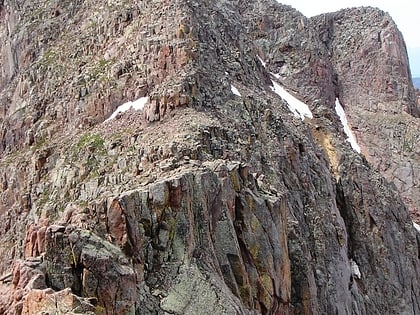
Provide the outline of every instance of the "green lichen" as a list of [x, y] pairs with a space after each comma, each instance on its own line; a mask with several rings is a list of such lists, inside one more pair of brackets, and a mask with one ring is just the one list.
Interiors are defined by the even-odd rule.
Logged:
[[98, 304], [95, 308], [95, 314], [106, 314], [106, 310], [103, 306], [99, 305]]
[[240, 180], [239, 174], [236, 172], [231, 172], [230, 175], [231, 181], [233, 185], [235, 192], [239, 192], [240, 190], [241, 185]]

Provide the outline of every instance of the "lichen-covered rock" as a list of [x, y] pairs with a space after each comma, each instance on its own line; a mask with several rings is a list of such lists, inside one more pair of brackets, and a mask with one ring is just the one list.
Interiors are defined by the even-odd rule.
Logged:
[[[367, 140], [354, 130], [366, 157], [351, 150], [333, 105], [337, 96], [344, 105], [352, 127], [368, 91], [383, 104], [372, 111], [380, 120], [382, 112], [393, 115], [395, 124], [384, 121], [378, 128], [398, 125], [399, 117], [410, 117], [403, 122], [415, 121], [416, 109], [411, 103], [411, 87], [403, 68], [406, 57], [403, 47], [376, 47], [371, 36], [362, 42], [373, 52], [367, 56], [352, 51], [363, 34], [374, 34], [388, 17], [375, 9], [356, 9], [308, 19], [294, 9], [270, 0], [236, 1], [110, 1], [106, 4], [89, 1], [34, 2], [8, 0], [0, 5], [1, 70], [0, 227], [0, 313], [11, 314], [63, 313], [128, 314], [411, 314], [420, 313], [419, 237], [397, 189], [415, 188], [417, 159], [401, 157], [393, 177], [405, 180], [392, 186], [378, 174]], [[352, 69], [364, 69], [363, 60], [381, 65], [384, 61], [401, 63], [396, 73], [397, 85], [384, 85], [387, 79], [370, 70], [356, 83], [340, 70], [354, 54]], [[272, 80], [282, 85], [310, 107], [314, 118], [302, 120], [293, 116], [284, 100], [272, 91]], [[148, 101], [142, 111], [131, 110], [103, 122], [119, 104], [148, 95]], [[342, 28], [335, 38], [331, 33], [339, 21], [347, 25], [357, 21], [352, 37]], [[409, 132], [395, 127], [387, 132], [408, 138]], [[402, 44], [391, 22], [383, 27]], [[361, 92], [356, 103], [349, 102], [352, 90]], [[400, 144], [389, 145], [403, 157]], [[395, 170], [382, 162], [380, 170]], [[365, 12], [373, 20], [364, 25]]]
[[47, 228], [47, 241], [45, 250], [46, 272], [48, 286], [56, 290], [63, 290], [70, 287], [72, 292], [82, 297], [95, 299], [99, 309], [104, 309], [99, 313], [108, 314], [120, 314], [128, 312], [134, 303], [136, 292], [136, 276], [128, 260], [118, 248], [86, 230], [75, 229], [71, 225], [58, 230], [51, 227]]
[[92, 314], [97, 313], [97, 308], [89, 300], [76, 295], [68, 288], [59, 291], [55, 291], [47, 286], [47, 280], [48, 274], [43, 255], [39, 257], [31, 257], [26, 260], [16, 261], [13, 270], [13, 274], [0, 278], [3, 283], [0, 287], [2, 295], [1, 306], [1, 312], [6, 315], [25, 314], [44, 314], [50, 312], [62, 314]]
[[69, 288], [55, 293], [53, 289], [37, 290], [31, 290], [25, 298], [22, 307], [21, 315], [37, 315], [53, 313], [58, 314], [68, 314], [72, 315], [79, 314], [84, 314], [91, 315], [99, 313], [97, 308], [88, 302], [73, 294]]
[[[246, 312], [238, 306], [232, 303], [230, 299], [234, 298], [231, 291], [227, 290], [222, 290], [226, 288], [219, 279], [210, 279], [202, 274], [195, 264], [191, 266], [182, 266], [179, 275], [175, 280], [175, 284], [166, 297], [162, 300], [161, 305], [162, 310], [170, 314], [227, 314], [246, 314]], [[194, 292], [194, 297], [193, 299], [190, 292]]]

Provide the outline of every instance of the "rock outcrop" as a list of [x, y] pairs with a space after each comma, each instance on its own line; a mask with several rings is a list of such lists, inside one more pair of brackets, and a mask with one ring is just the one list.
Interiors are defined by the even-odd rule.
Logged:
[[[372, 113], [405, 117], [418, 124], [418, 107], [413, 103], [414, 91], [406, 65], [406, 53], [400, 44], [392, 49], [385, 43], [389, 35], [402, 45], [402, 39], [389, 17], [375, 9], [356, 9], [308, 19], [292, 8], [270, 0], [236, 1], [178, 1], [108, 1], [107, 5], [88, 1], [45, 2], [3, 1], [0, 6], [2, 44], [0, 94], [2, 112], [0, 216], [0, 313], [9, 314], [400, 314], [420, 314], [419, 238], [400, 193], [402, 185], [388, 183], [377, 170], [372, 137], [360, 124], [367, 94], [385, 105], [375, 107]], [[356, 153], [347, 142], [333, 104], [337, 97], [343, 104], [365, 155]], [[314, 118], [298, 119], [272, 86], [280, 84], [309, 106]], [[354, 53], [353, 43], [376, 31], [378, 26], [385, 28], [376, 51], [367, 37], [366, 58]], [[149, 97], [143, 111], [131, 110], [105, 122], [119, 104], [142, 97]], [[361, 73], [364, 63], [381, 63], [393, 70], [379, 79], [374, 69]], [[354, 38], [337, 26], [357, 20]], [[414, 155], [401, 156], [418, 168]], [[415, 204], [415, 194], [406, 191], [411, 206]], [[353, 73], [342, 70], [353, 56], [350, 62]], [[367, 11], [371, 24], [363, 23]], [[358, 73], [358, 82], [348, 80]], [[388, 85], [391, 73], [396, 83]], [[350, 98], [355, 90], [359, 98]]]
[[412, 81], [405, 44], [401, 34], [389, 15], [372, 8], [357, 8], [319, 16], [313, 19], [324, 43], [332, 52], [333, 63], [338, 77], [338, 96], [345, 107], [348, 118], [360, 143], [363, 147], [363, 152], [369, 162], [383, 174], [388, 181], [393, 182], [410, 209], [414, 217], [418, 220], [420, 213], [420, 138], [418, 132], [420, 125], [420, 108]]
[[388, 181], [394, 183], [408, 206], [413, 217], [418, 220], [420, 212], [419, 159], [420, 140], [418, 136], [420, 108], [417, 95], [412, 83], [405, 44], [401, 34], [390, 16], [380, 10], [368, 7], [347, 9], [307, 19], [294, 9], [286, 6], [279, 6], [262, 1], [246, 4], [243, 14], [250, 34], [269, 70], [280, 78], [283, 84], [296, 91], [309, 103], [319, 109], [324, 106], [333, 107], [337, 97], [345, 109], [349, 121], [365, 156], [370, 163], [383, 174]]

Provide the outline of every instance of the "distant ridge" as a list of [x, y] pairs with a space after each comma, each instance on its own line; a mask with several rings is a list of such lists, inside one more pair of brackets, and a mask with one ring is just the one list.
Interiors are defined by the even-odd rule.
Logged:
[[420, 89], [420, 78], [413, 78], [413, 83], [416, 88]]

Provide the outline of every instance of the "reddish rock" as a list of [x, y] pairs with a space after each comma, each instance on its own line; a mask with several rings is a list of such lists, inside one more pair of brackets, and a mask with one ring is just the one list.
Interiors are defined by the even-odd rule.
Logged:
[[117, 244], [122, 247], [126, 246], [127, 240], [126, 221], [124, 213], [118, 200], [113, 200], [107, 212], [107, 220], [108, 218], [107, 224], [109, 232], [112, 236]]
[[334, 67], [337, 75], [337, 95], [345, 109], [346, 114], [358, 141], [362, 147], [362, 152], [370, 163], [383, 174], [388, 181], [393, 182], [415, 218], [420, 211], [420, 187], [418, 183], [420, 176], [419, 140], [416, 135], [420, 127], [420, 108], [412, 82], [405, 42], [395, 23], [389, 15], [377, 9], [367, 7], [343, 10], [313, 18], [312, 20], [320, 32], [331, 34], [322, 41], [331, 50]]
[[101, 312], [97, 312], [97, 308], [72, 293], [70, 289], [66, 289], [55, 293], [52, 289], [46, 289], [44, 290], [31, 290], [25, 297], [22, 307], [21, 315], [42, 314], [48, 313], [71, 314], [101, 314]]
[[[272, 0], [232, 1], [124, 1], [99, 8], [96, 2], [63, 0], [61, 4], [7, 1], [1, 10], [0, 38], [3, 44], [0, 54], [0, 167], [0, 294], [0, 314], [40, 313], [159, 314], [419, 314], [420, 287], [418, 237], [404, 203], [397, 191], [415, 191], [417, 162], [416, 113], [407, 76], [405, 53], [396, 28], [386, 15], [372, 8], [346, 10], [309, 19], [293, 9]], [[293, 116], [286, 101], [273, 92], [273, 80], [282, 85], [311, 109], [314, 118], [302, 120]], [[342, 101], [365, 157], [351, 150], [333, 106], [337, 96]], [[143, 111], [127, 111], [115, 119], [102, 123], [121, 103], [145, 96], [150, 98]], [[377, 134], [380, 151], [360, 133]], [[389, 184], [374, 168], [391, 177], [395, 185]], [[365, 103], [371, 92], [379, 102]], [[385, 77], [377, 77], [380, 70], [388, 71]], [[388, 37], [399, 43], [391, 46]], [[232, 93], [233, 86], [242, 94]]]

